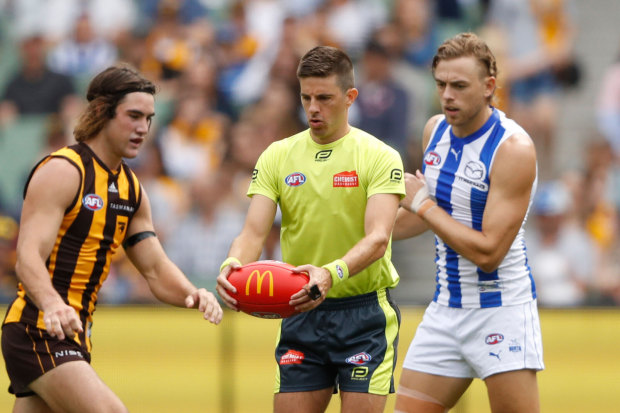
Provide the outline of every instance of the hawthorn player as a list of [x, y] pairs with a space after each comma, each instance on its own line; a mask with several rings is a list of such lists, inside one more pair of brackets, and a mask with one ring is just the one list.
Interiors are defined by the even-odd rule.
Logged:
[[145, 278], [151, 290], [160, 301], [182, 307], [197, 308], [208, 321], [217, 324], [222, 319], [222, 311], [214, 295], [203, 288], [197, 289], [167, 257], [153, 231], [149, 201], [137, 178], [122, 159], [135, 157], [147, 137], [154, 114], [155, 86], [129, 66], [113, 66], [98, 74], [89, 85], [87, 97], [89, 104], [73, 132], [78, 143], [61, 149], [44, 158], [34, 169], [26, 185], [17, 250], [16, 272], [21, 282], [16, 298], [9, 307], [2, 328], [2, 350], [11, 384], [9, 391], [17, 396], [13, 412], [58, 412], [77, 413], [100, 412], [127, 412], [126, 407], [90, 366], [91, 328], [99, 289], [109, 273], [111, 257], [122, 244], [129, 258]]
[[[230, 269], [258, 259], [279, 205], [282, 213], [281, 245], [283, 260], [308, 273], [311, 281], [291, 298], [291, 303], [302, 313], [283, 320], [276, 352], [276, 359], [279, 365], [275, 389], [275, 413], [325, 411], [335, 388], [340, 388], [343, 408], [347, 411], [366, 412], [383, 412], [388, 393], [394, 392], [393, 376], [400, 319], [399, 311], [390, 298], [387, 290], [397, 285], [399, 277], [391, 262], [391, 235], [400, 199], [404, 196], [403, 168], [399, 153], [374, 137], [348, 124], [348, 110], [359, 93], [354, 87], [353, 67], [349, 57], [338, 48], [318, 46], [302, 56], [297, 72], [301, 90], [301, 98], [310, 129], [270, 145], [258, 160], [248, 192], [252, 198], [244, 228], [234, 241], [218, 278], [217, 291], [229, 307], [237, 310], [237, 302], [229, 295], [235, 289], [227, 280]], [[311, 294], [318, 288], [319, 295]]]

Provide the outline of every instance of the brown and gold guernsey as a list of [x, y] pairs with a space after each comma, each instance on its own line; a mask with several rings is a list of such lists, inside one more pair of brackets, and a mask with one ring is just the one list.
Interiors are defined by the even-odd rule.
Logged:
[[[74, 338], [90, 352], [89, 332], [99, 290], [108, 275], [112, 256], [124, 240], [130, 220], [139, 206], [141, 198], [141, 189], [138, 179], [124, 162], [115, 174], [98, 158], [86, 144], [80, 143], [59, 150], [51, 154], [34, 167], [30, 177], [42, 165], [53, 157], [65, 158], [77, 168], [81, 176], [81, 184], [71, 205], [67, 208], [52, 251], [46, 262], [47, 267], [54, 287], [65, 301], [77, 311], [84, 326], [84, 332]], [[19, 283], [17, 297], [8, 309], [4, 323], [22, 322], [44, 329], [43, 314], [33, 303]]]

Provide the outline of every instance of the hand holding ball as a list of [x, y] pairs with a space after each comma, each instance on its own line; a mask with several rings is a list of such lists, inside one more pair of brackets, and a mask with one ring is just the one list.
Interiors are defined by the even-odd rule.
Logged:
[[237, 290], [237, 294], [231, 293], [229, 294], [238, 301], [237, 307], [242, 311], [250, 315], [261, 318], [286, 318], [296, 313], [295, 308], [289, 305], [290, 297], [303, 288], [309, 281], [309, 277], [304, 273], [294, 273], [292, 270], [295, 266], [277, 261], [264, 260], [246, 264], [237, 269], [231, 271], [228, 280]]

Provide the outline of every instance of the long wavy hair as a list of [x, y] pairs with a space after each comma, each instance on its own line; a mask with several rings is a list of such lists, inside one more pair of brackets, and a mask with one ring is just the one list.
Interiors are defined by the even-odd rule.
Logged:
[[96, 136], [104, 127], [109, 120], [115, 117], [117, 106], [128, 93], [141, 92], [156, 94], [156, 86], [149, 80], [145, 78], [135, 69], [128, 65], [122, 64], [109, 67], [93, 78], [88, 87], [87, 96], [88, 105], [80, 117], [74, 130], [74, 136], [77, 142], [86, 141]]

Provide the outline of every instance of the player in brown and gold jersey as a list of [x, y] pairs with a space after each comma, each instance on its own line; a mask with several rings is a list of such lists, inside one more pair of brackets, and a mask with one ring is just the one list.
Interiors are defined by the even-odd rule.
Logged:
[[214, 295], [203, 288], [197, 289], [167, 256], [155, 235], [148, 198], [135, 175], [122, 160], [136, 156], [148, 133], [154, 112], [155, 86], [130, 67], [113, 66], [100, 73], [90, 83], [87, 96], [88, 106], [75, 128], [74, 134], [78, 143], [52, 153], [35, 166], [26, 185], [17, 250], [16, 270], [20, 281], [17, 297], [9, 307], [2, 328], [2, 350], [11, 384], [9, 391], [17, 396], [13, 412], [128, 412], [122, 402], [98, 376], [90, 365], [90, 328], [99, 290], [108, 275], [112, 255], [122, 244], [129, 258], [144, 277], [153, 293], [160, 301], [177, 306], [199, 309], [210, 322], [217, 324], [221, 321], [222, 311]]

